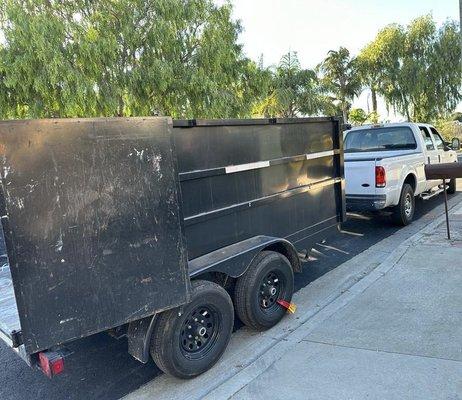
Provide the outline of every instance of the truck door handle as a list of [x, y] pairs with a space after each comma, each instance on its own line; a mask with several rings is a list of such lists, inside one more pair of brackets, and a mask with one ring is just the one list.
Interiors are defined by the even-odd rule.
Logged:
[[367, 183], [365, 183], [361, 185], [363, 186], [361, 187], [369, 187], [371, 186]]

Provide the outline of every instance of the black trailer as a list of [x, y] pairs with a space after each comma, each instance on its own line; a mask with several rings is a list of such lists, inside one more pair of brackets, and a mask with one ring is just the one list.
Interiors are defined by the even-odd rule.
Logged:
[[31, 365], [38, 365], [49, 377], [62, 371], [65, 343], [103, 331], [127, 336], [129, 353], [142, 362], [147, 362], [151, 355], [161, 370], [183, 378], [196, 376], [214, 365], [226, 347], [233, 327], [234, 311], [245, 324], [259, 330], [268, 329], [282, 318], [293, 291], [293, 273], [301, 270], [301, 263], [315, 243], [336, 229], [345, 217], [341, 123], [338, 118], [173, 121], [169, 118], [114, 118], [11, 121], [0, 122], [1, 189], [0, 212], [8, 259], [0, 270], [0, 336]]

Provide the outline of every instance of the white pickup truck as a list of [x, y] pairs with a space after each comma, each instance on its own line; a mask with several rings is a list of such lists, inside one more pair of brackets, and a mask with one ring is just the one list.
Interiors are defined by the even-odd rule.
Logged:
[[[402, 123], [356, 127], [345, 132], [344, 137], [346, 192], [346, 199], [347, 209], [357, 211], [388, 209], [392, 210], [392, 218], [398, 225], [407, 225], [412, 221], [415, 209], [415, 197], [420, 196], [425, 199], [432, 197], [443, 191], [441, 181], [427, 181], [425, 176], [424, 165], [428, 164], [458, 162], [457, 155], [453, 148], [460, 148], [460, 142], [455, 138], [452, 144], [444, 142], [440, 135], [433, 126], [426, 124]], [[448, 183], [448, 193], [455, 193], [457, 183], [453, 180]]]

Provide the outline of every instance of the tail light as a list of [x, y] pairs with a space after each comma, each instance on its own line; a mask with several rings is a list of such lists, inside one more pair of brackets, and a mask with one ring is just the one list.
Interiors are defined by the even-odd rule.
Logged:
[[60, 353], [49, 351], [44, 352], [39, 352], [39, 363], [40, 367], [44, 374], [50, 378], [56, 375], [61, 374], [64, 370], [64, 357], [59, 354]]
[[376, 165], [375, 170], [376, 188], [382, 188], [386, 186], [386, 174], [385, 170], [383, 166], [377, 166]]

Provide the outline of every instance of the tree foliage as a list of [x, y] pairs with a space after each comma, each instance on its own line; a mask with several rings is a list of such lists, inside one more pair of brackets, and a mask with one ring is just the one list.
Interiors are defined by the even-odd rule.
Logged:
[[346, 121], [353, 101], [365, 84], [372, 92], [373, 113], [368, 116], [371, 121], [377, 121], [377, 95], [381, 95], [390, 107], [411, 119], [429, 121], [448, 117], [462, 98], [459, 42], [460, 32], [456, 23], [450, 20], [438, 29], [430, 16], [418, 18], [407, 27], [394, 24], [386, 27], [355, 59], [345, 48], [329, 52], [326, 59], [314, 70], [302, 68], [295, 51], [285, 54], [277, 66], [268, 68], [247, 58], [238, 42], [241, 27], [239, 22], [232, 19], [230, 2], [218, 7], [213, 0], [4, 0], [0, 4], [0, 29], [6, 38], [0, 45], [0, 118], [161, 115], [169, 115], [175, 118], [216, 118], [260, 116], [273, 117], [288, 117], [323, 114], [343, 114]]
[[455, 113], [451, 115], [450, 120], [454, 121], [458, 121], [458, 122], [462, 123], [462, 112], [455, 112]]
[[462, 77], [460, 54], [458, 50], [460, 34], [457, 24], [452, 21], [446, 22], [439, 30], [431, 16], [424, 16], [415, 20], [406, 28], [397, 24], [390, 25], [380, 31], [374, 41], [364, 48], [358, 58], [360, 65], [360, 72], [365, 82], [370, 88], [383, 96], [387, 103], [410, 120], [431, 121], [454, 110], [457, 105], [462, 99], [461, 85]]
[[2, 27], [7, 43], [1, 51], [1, 84], [7, 91], [8, 112], [9, 116], [53, 117], [59, 116], [128, 115], [166, 114], [175, 117], [213, 117], [244, 116], [249, 114], [255, 97], [260, 94], [262, 73], [255, 63], [244, 57], [241, 46], [236, 43], [241, 26], [231, 19], [231, 5], [216, 6], [211, 0], [77, 0], [73, 1], [33, 0], [4, 0], [2, 12]]
[[351, 106], [353, 100], [361, 91], [362, 84], [358, 70], [358, 64], [356, 58], [350, 56], [350, 52], [343, 46], [338, 50], [331, 50], [324, 61], [317, 67], [322, 75], [322, 81], [326, 92], [331, 95], [333, 100], [338, 102], [343, 114], [344, 121], [348, 121], [348, 112]]
[[369, 118], [369, 116], [363, 109], [359, 108], [354, 108], [350, 110], [349, 115], [349, 121], [350, 121], [355, 125], [363, 125]]
[[270, 84], [268, 88], [268, 96], [258, 103], [254, 109], [254, 114], [269, 117], [279, 117], [288, 118], [306, 115], [313, 115], [318, 113], [322, 109], [324, 100], [320, 94], [319, 85], [319, 81], [314, 70], [306, 69], [302, 69], [296, 52], [289, 52], [281, 58], [279, 65], [271, 71]]

